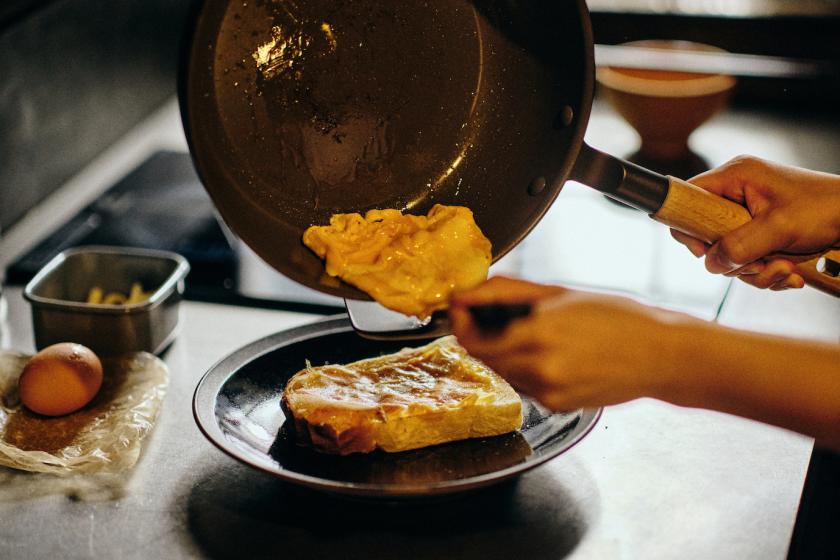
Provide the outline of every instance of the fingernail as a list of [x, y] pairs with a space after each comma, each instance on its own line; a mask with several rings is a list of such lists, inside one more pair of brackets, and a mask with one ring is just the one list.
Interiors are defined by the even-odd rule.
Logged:
[[800, 289], [804, 287], [805, 283], [803, 278], [797, 276], [793, 278], [788, 280], [789, 287], [796, 289]]
[[693, 254], [691, 255], [695, 256], [696, 258], [700, 258], [704, 256], [705, 252], [704, 250], [690, 247], [688, 247], [689, 251]]
[[800, 277], [796, 277], [790, 278], [789, 276], [783, 283], [778, 285], [777, 290], [801, 289], [805, 286], [804, 280]]
[[739, 270], [739, 274], [744, 275], [752, 275], [760, 273], [764, 269], [764, 265], [759, 263], [752, 263], [754, 264], [747, 265], [743, 267]]

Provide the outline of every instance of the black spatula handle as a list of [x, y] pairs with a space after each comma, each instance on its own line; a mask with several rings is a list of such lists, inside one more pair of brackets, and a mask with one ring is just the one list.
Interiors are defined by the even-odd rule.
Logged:
[[489, 304], [475, 305], [468, 308], [474, 322], [480, 330], [487, 332], [501, 332], [507, 327], [509, 323], [515, 319], [526, 317], [532, 312], [532, 304], [528, 303], [516, 303], [514, 304]]

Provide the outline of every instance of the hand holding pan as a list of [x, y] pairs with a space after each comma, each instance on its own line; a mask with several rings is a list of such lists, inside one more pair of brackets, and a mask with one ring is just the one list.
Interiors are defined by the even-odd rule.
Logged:
[[[726, 234], [752, 219], [751, 215], [743, 206], [674, 177], [663, 177], [628, 162], [616, 159], [584, 145], [583, 157], [579, 157], [582, 173], [571, 177], [591, 186], [595, 182], [599, 183], [595, 188], [616, 199], [649, 213], [654, 220], [709, 243], [714, 243]], [[797, 263], [795, 270], [812, 287], [834, 295], [840, 295], [840, 250], [829, 250], [824, 253], [805, 255], [785, 254], [779, 256]]]
[[[594, 69], [592, 33], [584, 0], [533, 2], [506, 0], [380, 2], [375, 0], [336, 3], [332, 0], [253, 2], [197, 1], [192, 33], [186, 43], [179, 90], [185, 132], [198, 173], [226, 224], [277, 271], [313, 289], [354, 300], [370, 300], [365, 294], [325, 274], [323, 263], [300, 242], [304, 230], [312, 224], [326, 224], [332, 214], [390, 207], [425, 214], [435, 203], [468, 206], [493, 246], [494, 262], [516, 245], [535, 226], [570, 178], [653, 215], [656, 220], [711, 242], [751, 217], [738, 205], [590, 148], [583, 141], [593, 97]], [[813, 287], [840, 294], [840, 280], [818, 270], [812, 257], [801, 273]], [[834, 251], [823, 262], [840, 262]]]

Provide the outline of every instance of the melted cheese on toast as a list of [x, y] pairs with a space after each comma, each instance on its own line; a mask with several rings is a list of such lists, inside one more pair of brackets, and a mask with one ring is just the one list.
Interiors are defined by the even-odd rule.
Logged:
[[289, 380], [282, 396], [282, 405], [298, 439], [326, 452], [342, 454], [373, 451], [378, 448], [392, 453], [462, 439], [499, 435], [519, 429], [522, 422], [521, 399], [507, 382], [460, 347], [451, 335], [421, 347], [404, 349], [396, 353], [343, 365], [328, 365], [304, 369]]

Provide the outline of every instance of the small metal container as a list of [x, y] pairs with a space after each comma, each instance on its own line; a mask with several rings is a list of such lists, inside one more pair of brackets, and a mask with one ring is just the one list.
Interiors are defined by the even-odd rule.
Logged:
[[[171, 252], [141, 249], [89, 246], [66, 250], [50, 261], [25, 287], [24, 296], [31, 304], [36, 347], [40, 349], [59, 342], [75, 342], [88, 347], [101, 356], [115, 355], [137, 351], [160, 353], [174, 340], [179, 319], [179, 305], [184, 289], [184, 279], [189, 271], [189, 264], [182, 256]], [[137, 303], [123, 304], [100, 304], [86, 303], [90, 290], [96, 286], [106, 293], [115, 292], [127, 295], [137, 281], [149, 297]]]

